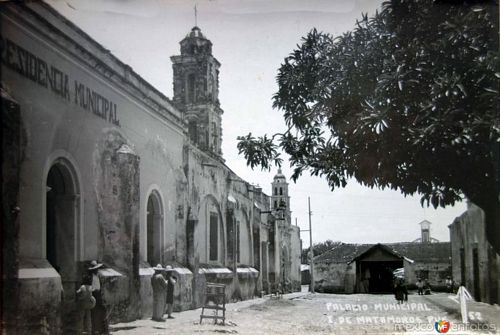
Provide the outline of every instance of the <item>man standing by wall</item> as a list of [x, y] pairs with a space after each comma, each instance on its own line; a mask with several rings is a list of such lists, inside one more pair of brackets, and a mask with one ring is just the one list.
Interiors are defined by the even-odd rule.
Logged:
[[168, 319], [172, 319], [175, 318], [171, 315], [173, 311], [174, 289], [174, 285], [176, 282], [176, 278], [173, 274], [173, 270], [172, 266], [168, 265], [166, 266], [167, 286], [167, 290], [166, 305], [167, 309]]
[[153, 315], [152, 320], [157, 321], [164, 321], [163, 316], [165, 309], [165, 305], [167, 293], [167, 288], [168, 284], [163, 275], [164, 269], [160, 263], [154, 268], [155, 272], [151, 279], [151, 283], [153, 291]]
[[92, 294], [96, 301], [95, 307], [91, 310], [92, 328], [92, 334], [109, 334], [108, 327], [107, 312], [103, 302], [101, 288], [101, 284], [99, 276], [98, 271], [103, 265], [102, 263], [98, 263], [95, 259], [90, 263], [90, 267], [88, 269], [89, 273], [92, 277]]

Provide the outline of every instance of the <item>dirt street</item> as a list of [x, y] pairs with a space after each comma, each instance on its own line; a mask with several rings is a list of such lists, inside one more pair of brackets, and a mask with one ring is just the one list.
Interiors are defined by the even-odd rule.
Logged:
[[[491, 326], [491, 316], [489, 321], [481, 314], [482, 312], [471, 307], [472, 317], [478, 319], [467, 329], [462, 328], [458, 305], [444, 293], [427, 296], [410, 295], [408, 303], [398, 305], [392, 295], [370, 295], [364, 294], [344, 295], [297, 293], [286, 296], [282, 299], [270, 299], [269, 297], [240, 302], [227, 305], [227, 325], [214, 325], [212, 320], [204, 320], [200, 326], [199, 321], [200, 310], [189, 311], [174, 313], [175, 319], [162, 322], [156, 322], [149, 320], [141, 320], [112, 326], [113, 334], [246, 334], [396, 334], [440, 334], [435, 328], [436, 321], [443, 320], [441, 327], [451, 326], [447, 334], [498, 334], [496, 325]], [[500, 322], [500, 312], [498, 305], [485, 308], [494, 314], [497, 310], [499, 316], [495, 320]]]

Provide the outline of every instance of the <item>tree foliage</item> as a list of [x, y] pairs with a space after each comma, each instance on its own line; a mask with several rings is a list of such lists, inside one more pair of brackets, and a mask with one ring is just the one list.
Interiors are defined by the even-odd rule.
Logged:
[[[353, 30], [335, 38], [329, 34], [312, 30], [282, 63], [277, 78], [279, 89], [274, 96], [274, 107], [282, 111], [289, 130], [276, 136], [277, 142], [240, 137], [238, 147], [252, 167], [259, 164], [266, 168], [270, 167], [280, 148], [289, 155], [295, 181], [307, 169], [311, 174], [325, 177], [332, 189], [345, 186], [351, 177], [366, 186], [399, 190], [405, 195], [422, 194], [421, 203], [438, 207], [453, 204], [465, 195], [487, 212], [499, 206], [498, 156], [500, 141], [498, 25], [498, 5], [493, 2], [452, 4], [425, 0], [394, 0], [384, 3], [381, 10], [372, 17], [362, 16]], [[271, 153], [264, 161], [259, 153]], [[259, 155], [248, 154], [250, 148]]]

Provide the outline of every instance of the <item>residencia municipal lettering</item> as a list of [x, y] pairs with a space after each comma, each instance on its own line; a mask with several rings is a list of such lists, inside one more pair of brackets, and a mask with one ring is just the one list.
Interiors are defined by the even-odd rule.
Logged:
[[[55, 94], [68, 101], [72, 100], [69, 88], [69, 76], [54, 66], [47, 64], [47, 62], [19, 46], [10, 40], [0, 37], [1, 62], [16, 72], [41, 86], [51, 90]], [[117, 117], [117, 105], [111, 101], [74, 79], [74, 103], [84, 109], [91, 112], [97, 116], [119, 127], [120, 123]]]

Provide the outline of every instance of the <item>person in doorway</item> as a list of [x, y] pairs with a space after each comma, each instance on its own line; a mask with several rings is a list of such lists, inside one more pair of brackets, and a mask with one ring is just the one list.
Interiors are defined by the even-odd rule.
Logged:
[[92, 334], [106, 335], [109, 334], [108, 328], [107, 311], [103, 301], [101, 287], [101, 282], [99, 276], [99, 270], [104, 265], [94, 260], [92, 260], [88, 269], [90, 275], [92, 279], [92, 294], [96, 301], [95, 307], [91, 310], [92, 328]]
[[453, 285], [454, 287], [453, 281], [450, 276], [447, 276], [445, 283], [446, 287], [448, 293], [453, 293], [454, 289]]
[[394, 289], [395, 297], [398, 303], [401, 304], [408, 301], [408, 292], [405, 282], [404, 284], [404, 279], [400, 278], [396, 278], [396, 284]]
[[166, 299], [168, 283], [167, 282], [163, 275], [164, 269], [160, 263], [157, 266], [153, 268], [155, 272], [151, 279], [151, 283], [153, 291], [153, 313], [152, 320], [157, 321], [164, 321], [163, 316], [165, 308]]
[[166, 311], [168, 315], [168, 319], [172, 319], [174, 318], [172, 315], [173, 310], [174, 290], [175, 285], [176, 281], [176, 277], [173, 274], [173, 270], [172, 266], [168, 265], [167, 264], [166, 269], [167, 286], [166, 307]]
[[92, 333], [91, 310], [95, 307], [96, 303], [96, 299], [92, 296], [92, 278], [88, 273], [83, 277], [82, 284], [76, 292], [77, 304], [80, 315], [79, 321], [80, 325], [79, 329], [82, 330], [81, 334], [91, 335]]
[[369, 293], [370, 291], [370, 281], [371, 275], [370, 270], [368, 267], [366, 270], [365, 268], [364, 274], [362, 280], [362, 293]]
[[422, 280], [420, 279], [422, 278], [418, 278], [416, 284], [418, 292], [418, 295], [423, 295], [423, 290], [424, 284]]

